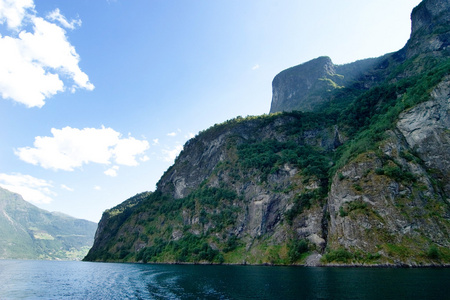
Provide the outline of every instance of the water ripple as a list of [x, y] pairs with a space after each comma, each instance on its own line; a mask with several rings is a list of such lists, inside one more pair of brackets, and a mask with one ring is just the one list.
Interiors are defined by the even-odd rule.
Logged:
[[316, 268], [228, 266], [156, 265], [72, 262], [40, 261], [18, 261], [0, 260], [0, 299], [91, 299], [95, 300], [110, 299], [282, 299], [418, 299], [446, 299], [450, 293], [450, 269], [406, 269]]

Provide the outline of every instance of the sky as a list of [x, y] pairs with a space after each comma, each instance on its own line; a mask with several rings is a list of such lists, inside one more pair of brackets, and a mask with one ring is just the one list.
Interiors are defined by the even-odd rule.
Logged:
[[404, 46], [410, 35], [410, 13], [420, 0], [347, 0], [335, 1], [315, 0], [214, 0], [0, 0], [0, 186], [22, 195], [24, 199], [43, 209], [65, 213], [75, 217], [98, 222], [104, 211], [141, 192], [154, 191], [158, 180], [178, 155], [186, 141], [212, 125], [240, 116], [269, 114], [272, 92], [271, 83], [275, 75], [285, 69], [324, 55], [329, 56], [335, 64], [343, 64], [396, 51]]

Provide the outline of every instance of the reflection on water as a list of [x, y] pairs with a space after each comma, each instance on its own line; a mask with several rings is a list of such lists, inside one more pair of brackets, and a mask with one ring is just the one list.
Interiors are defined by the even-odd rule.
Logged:
[[42, 261], [0, 261], [0, 299], [448, 299], [450, 292], [450, 269], [374, 269], [352, 268], [313, 268], [291, 267], [180, 265], [154, 265]]

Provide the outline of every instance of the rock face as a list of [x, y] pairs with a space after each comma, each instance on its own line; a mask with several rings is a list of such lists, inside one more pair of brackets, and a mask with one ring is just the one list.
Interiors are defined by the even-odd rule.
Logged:
[[[157, 184], [157, 193], [140, 197], [145, 199], [129, 204], [132, 198], [119, 207], [112, 209], [122, 212], [114, 216], [107, 210], [99, 225], [94, 246], [88, 256], [88, 260], [108, 260], [109, 256], [101, 255], [112, 239], [118, 252], [127, 244], [127, 254], [143, 251], [156, 244], [149, 228], [155, 226], [160, 227], [156, 236], [163, 237], [162, 231], [167, 232], [167, 239], [181, 243], [191, 235], [201, 237], [205, 241], [211, 239], [211, 249], [226, 249], [235, 240], [239, 255], [230, 251], [224, 253], [226, 261], [237, 263], [289, 263], [288, 245], [292, 239], [308, 241], [318, 249], [323, 249], [326, 245], [322, 221], [324, 212], [323, 206], [319, 205], [320, 190], [326, 182], [322, 182], [315, 176], [307, 176], [294, 161], [299, 158], [295, 152], [316, 149], [317, 155], [331, 163], [331, 153], [339, 144], [336, 128], [301, 130], [295, 129], [304, 116], [298, 113], [279, 116], [254, 118], [249, 120], [237, 119], [207, 130], [188, 142], [172, 167], [168, 169]], [[305, 192], [316, 195], [317, 202], [307, 200], [305, 212], [300, 211], [298, 196]], [[163, 214], [157, 194], [166, 196], [165, 203], [176, 209]], [[123, 214], [134, 215], [127, 222], [117, 221]], [[286, 224], [286, 214], [295, 210], [289, 219], [290, 225]], [[140, 211], [140, 206], [151, 206], [155, 202], [155, 207]], [[126, 239], [134, 232], [139, 233], [138, 238]], [[281, 247], [287, 253], [280, 254], [274, 250]], [[180, 259], [174, 254], [168, 261], [176, 261]], [[250, 161], [243, 153], [252, 152]], [[141, 220], [158, 219], [147, 224]], [[142, 232], [148, 237], [141, 237]], [[286, 156], [293, 155], [293, 159]]]
[[[334, 176], [328, 199], [328, 210], [330, 214], [330, 222], [328, 240], [328, 246], [335, 249], [342, 248], [369, 253], [381, 253], [387, 256], [396, 256], [390, 263], [400, 262], [412, 265], [421, 260], [418, 256], [422, 255], [419, 245], [432, 241], [446, 248], [450, 247], [450, 228], [448, 220], [449, 215], [448, 204], [439, 188], [432, 184], [432, 178], [421, 161], [404, 154], [412, 151], [401, 132], [395, 130], [388, 133], [388, 137], [381, 146], [382, 156], [372, 152], [363, 153], [344, 167]], [[389, 170], [397, 169], [395, 174]]]
[[407, 56], [410, 58], [416, 55], [432, 52], [436, 55], [448, 55], [450, 40], [450, 34], [447, 29], [450, 24], [450, 15], [449, 0], [427, 0], [429, 1], [424, 1], [415, 8], [411, 14], [412, 26], [411, 36], [406, 46], [407, 52]]
[[326, 102], [336, 93], [343, 88], [354, 83], [360, 77], [364, 76], [380, 59], [368, 59], [341, 66], [333, 64], [332, 60], [328, 57], [320, 57], [303, 64], [285, 70], [276, 75], [272, 83], [272, 88], [273, 92], [270, 113], [285, 111], [312, 111], [318, 108]]
[[423, 161], [426, 167], [435, 171], [436, 175], [444, 184], [443, 188], [448, 199], [450, 199], [450, 134], [449, 130], [450, 126], [450, 77], [446, 76], [442, 81], [432, 92], [430, 100], [420, 104], [412, 109], [401, 114], [397, 123], [397, 127], [404, 136], [409, 147], [414, 150]]
[[339, 76], [336, 72], [334, 65], [329, 57], [320, 57], [303, 64], [286, 70], [277, 75], [272, 82], [273, 94], [270, 112], [272, 113], [282, 111], [291, 111], [296, 110], [311, 111], [325, 100], [326, 96], [322, 95], [323, 90], [329, 89], [330, 91], [339, 88], [339, 84], [343, 81], [343, 76]]
[[302, 64], [280, 72], [274, 79], [272, 83], [272, 100], [270, 113], [299, 110], [300, 111], [314, 111], [330, 101], [346, 87], [354, 89], [367, 90], [380, 81], [380, 76], [385, 78], [390, 61], [394, 60], [399, 62], [419, 56], [429, 55], [445, 57], [449, 55], [450, 35], [448, 28], [450, 24], [449, 0], [429, 0], [423, 2], [414, 9], [411, 15], [412, 25], [411, 37], [405, 47], [401, 51], [378, 58], [363, 60], [344, 65], [334, 65], [329, 57], [320, 57]]
[[328, 57], [322, 57], [281, 72], [273, 80], [273, 97], [271, 111], [280, 113], [257, 117], [237, 118], [209, 128], [187, 142], [175, 163], [160, 179], [155, 192], [140, 194], [105, 212], [99, 225], [94, 245], [85, 260], [112, 261], [278, 264], [432, 265], [450, 264], [450, 62], [446, 39], [450, 31], [448, 1], [425, 0], [412, 12], [412, 37], [402, 50], [382, 57], [336, 67]]

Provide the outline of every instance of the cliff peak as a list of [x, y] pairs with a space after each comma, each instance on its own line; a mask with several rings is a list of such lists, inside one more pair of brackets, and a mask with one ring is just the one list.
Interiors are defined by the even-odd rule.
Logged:
[[[447, 55], [449, 44], [450, 46], [450, 35], [449, 31], [450, 25], [450, 0], [427, 0], [420, 3], [411, 13], [411, 36], [406, 46], [407, 56], [409, 58], [422, 53], [432, 52], [436, 52], [436, 55]], [[437, 53], [441, 51], [445, 53]]]
[[427, 0], [422, 2], [418, 6], [414, 8], [411, 14], [411, 36], [413, 35], [422, 28], [429, 28], [436, 25], [438, 23], [445, 22], [449, 22], [450, 18], [450, 14], [448, 14], [450, 7], [450, 0]]
[[450, 35], [450, 0], [425, 0], [412, 10], [411, 17], [411, 33], [410, 38], [404, 48], [396, 52], [377, 58], [363, 60], [344, 65], [334, 65], [329, 57], [320, 57], [283, 71], [276, 75], [272, 83], [273, 91], [270, 113], [299, 110], [304, 112], [316, 110], [333, 99], [342, 87], [350, 87], [362, 90], [367, 90], [385, 79], [391, 71], [390, 67], [415, 56], [431, 54], [435, 56], [445, 57], [449, 55]]
[[301, 110], [302, 111], [312, 111], [319, 104], [323, 102], [325, 97], [318, 92], [325, 90], [331, 91], [339, 87], [339, 84], [342, 78], [336, 74], [335, 66], [329, 57], [323, 56], [293, 67], [283, 71], [276, 76], [272, 82], [273, 92], [272, 102], [270, 112]]

